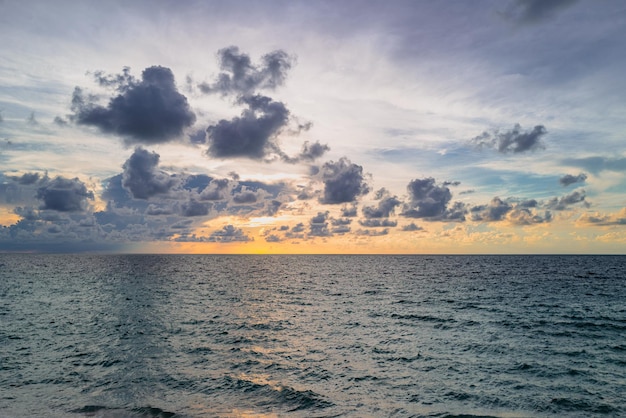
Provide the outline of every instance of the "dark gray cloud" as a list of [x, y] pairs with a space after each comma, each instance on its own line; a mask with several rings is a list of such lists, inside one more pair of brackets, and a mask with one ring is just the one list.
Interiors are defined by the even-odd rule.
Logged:
[[[14, 176], [10, 177], [11, 179], [15, 181], [21, 185], [31, 185], [35, 183], [39, 180], [40, 180], [40, 174], [38, 173], [26, 173], [20, 176]], [[43, 180], [45, 181], [46, 179], [44, 176]]]
[[542, 125], [538, 125], [528, 132], [524, 132], [518, 123], [511, 130], [503, 132], [498, 131], [492, 132], [484, 132], [470, 141], [475, 145], [480, 148], [486, 147], [495, 149], [501, 153], [518, 153], [545, 148], [541, 139], [547, 132], [546, 128]]
[[543, 21], [554, 16], [558, 12], [574, 4], [578, 0], [514, 0], [503, 14], [508, 19], [524, 24], [531, 24]]
[[190, 199], [190, 200], [181, 204], [181, 215], [186, 217], [203, 216], [209, 215], [210, 204], [204, 202], [200, 202], [194, 199]]
[[232, 199], [234, 203], [239, 204], [249, 204], [256, 203], [259, 198], [255, 192], [249, 190], [245, 190], [241, 192], [234, 194]]
[[53, 210], [61, 212], [67, 212], [84, 211], [87, 207], [87, 200], [94, 200], [94, 195], [92, 191], [88, 191], [84, 183], [77, 178], [69, 179], [59, 176], [51, 180], [46, 181], [42, 186], [38, 188], [36, 197], [44, 202], [41, 209], [48, 210]]
[[325, 144], [322, 144], [318, 141], [311, 144], [307, 141], [303, 145], [301, 153], [299, 155], [299, 160], [309, 161], [313, 161], [323, 156], [326, 152], [330, 150], [329, 146]]
[[208, 186], [203, 189], [200, 194], [200, 199], [207, 201], [217, 201], [226, 199], [229, 193], [229, 189], [230, 181], [227, 179], [213, 179]]
[[402, 227], [402, 231], [408, 231], [406, 232], [415, 231], [422, 231], [425, 229], [421, 227], [416, 225], [415, 223], [411, 223], [407, 225], [405, 225]]
[[492, 222], [504, 220], [507, 213], [513, 209], [513, 205], [500, 199], [499, 197], [494, 197], [488, 205], [482, 205], [473, 207], [470, 209], [471, 215], [473, 221]]
[[352, 223], [352, 219], [348, 218], [329, 218], [332, 226], [331, 233], [336, 234], [342, 235], [350, 232], [351, 230], [350, 224]]
[[310, 222], [310, 226], [309, 235], [314, 236], [324, 237], [331, 236], [332, 234], [328, 227], [329, 212], [327, 211], [325, 212], [320, 212], [315, 216], [311, 218]]
[[534, 199], [525, 199], [527, 200], [522, 200], [516, 203], [518, 207], [527, 208], [534, 208], [538, 206], [538, 202]]
[[563, 159], [562, 163], [569, 166], [579, 167], [585, 169], [590, 172], [596, 174], [605, 171], [612, 171], [619, 172], [626, 171], [626, 158], [613, 158], [607, 157], [595, 156], [593, 157]]
[[193, 132], [188, 135], [189, 141], [193, 144], [205, 144], [207, 140], [207, 133], [205, 129], [200, 129], [200, 130]]
[[356, 235], [365, 236], [381, 236], [388, 235], [389, 231], [388, 229], [378, 230], [362, 230], [360, 229], [356, 231]]
[[132, 195], [135, 199], [148, 199], [153, 196], [160, 194], [166, 194], [175, 186], [179, 183], [178, 179], [158, 169], [160, 155], [154, 152], [150, 152], [138, 146], [132, 155], [123, 165], [122, 184]]
[[[470, 210], [472, 220], [478, 222], [493, 222], [506, 221], [516, 225], [523, 226], [551, 222], [552, 216], [550, 210], [546, 210], [543, 214], [539, 213], [538, 209], [540, 205], [535, 199], [519, 199], [511, 198], [504, 201], [498, 197], [494, 197], [489, 204], [474, 206]], [[556, 198], [544, 205], [545, 209], [550, 209], [563, 210], [567, 205], [572, 204], [574, 199], [566, 199], [561, 202]]]
[[53, 121], [57, 126], [64, 127], [68, 125], [69, 123], [68, 121], [58, 116], [56, 116]]
[[397, 221], [395, 221], [387, 219], [365, 219], [367, 220], [363, 220], [359, 221], [359, 224], [365, 227], [372, 227], [376, 228], [381, 227], [396, 227], [397, 225]]
[[280, 242], [282, 241], [280, 237], [278, 235], [272, 234], [268, 234], [270, 235], [265, 236], [265, 241], [269, 243]]
[[395, 196], [386, 196], [381, 198], [377, 206], [366, 206], [362, 208], [362, 212], [365, 217], [369, 219], [374, 218], [386, 218], [393, 214], [396, 207], [403, 203]]
[[198, 86], [202, 92], [209, 94], [214, 93], [225, 95], [251, 95], [258, 89], [273, 89], [283, 84], [295, 59], [280, 49], [262, 56], [260, 65], [253, 65], [249, 55], [240, 52], [238, 47], [231, 46], [218, 50], [218, 56], [221, 72], [214, 83], [203, 83]]
[[324, 184], [324, 188], [323, 195], [319, 202], [326, 204], [336, 204], [353, 202], [359, 197], [369, 192], [369, 187], [365, 181], [362, 166], [351, 163], [345, 156], [336, 162], [331, 161], [324, 164], [321, 169], [321, 173]]
[[352, 219], [346, 218], [331, 218], [331, 222], [333, 226], [342, 226], [349, 225], [352, 223]]
[[472, 194], [476, 192], [474, 189], [469, 189], [467, 190], [461, 191], [458, 193], [459, 195]]
[[170, 206], [166, 206], [151, 204], [146, 208], [145, 213], [147, 215], [159, 216], [162, 215], [170, 215], [174, 213], [174, 211]]
[[294, 239], [303, 239], [304, 237], [305, 226], [303, 223], [299, 223], [294, 226], [290, 230], [285, 233], [285, 237], [287, 238]]
[[622, 226], [626, 225], [626, 209], [621, 209], [623, 210], [615, 214], [608, 215], [604, 215], [596, 214], [595, 215], [587, 214], [582, 215], [578, 222], [586, 223], [587, 224], [597, 226]]
[[569, 209], [570, 206], [580, 203], [585, 207], [589, 207], [590, 205], [586, 200], [586, 195], [585, 190], [576, 190], [571, 193], [560, 198], [553, 198], [546, 203], [546, 206], [548, 209], [560, 211]]
[[289, 112], [283, 103], [274, 101], [268, 97], [256, 95], [240, 98], [241, 103], [247, 105], [240, 117], [236, 117], [231, 120], [221, 120], [215, 125], [210, 126], [207, 130], [209, 146], [207, 154], [217, 158], [243, 157], [253, 159], [263, 159], [274, 153], [279, 155], [283, 154], [275, 140], [280, 131], [288, 124]]
[[98, 127], [103, 132], [123, 136], [127, 144], [153, 144], [166, 142], [181, 137], [185, 128], [191, 127], [197, 118], [190, 108], [185, 96], [179, 93], [176, 87], [173, 74], [169, 68], [154, 65], [144, 70], [140, 81], [126, 73], [116, 76], [107, 77], [100, 75], [95, 77], [101, 85], [115, 86], [119, 94], [111, 98], [106, 107], [96, 104], [94, 96], [85, 96], [82, 90], [77, 87], [74, 92], [72, 102], [72, 120], [79, 124]]
[[415, 218], [423, 218], [427, 220], [458, 221], [464, 221], [466, 211], [462, 203], [458, 202], [454, 203], [451, 207], [447, 207], [452, 197], [452, 194], [447, 186], [438, 186], [433, 178], [425, 178], [423, 179], [415, 179], [410, 182], [407, 187], [409, 198], [409, 202], [404, 204], [402, 215], [406, 217]]
[[521, 208], [517, 207], [510, 211], [508, 217], [507, 216], [508, 221], [515, 225], [524, 226], [536, 224], [548, 223], [552, 221], [552, 215], [550, 211], [545, 211], [543, 215], [526, 208]]
[[246, 235], [242, 229], [234, 227], [233, 225], [225, 225], [222, 229], [214, 231], [209, 237], [208, 241], [213, 242], [244, 242], [253, 241], [253, 238]]
[[341, 213], [343, 217], [356, 217], [357, 215], [357, 209], [358, 209], [356, 204], [351, 204], [353, 205], [344, 205], [341, 209]]
[[275, 216], [278, 211], [282, 205], [282, 202], [277, 200], [272, 199], [267, 201], [265, 207], [265, 214], [269, 216]]
[[566, 187], [573, 184], [578, 183], [583, 183], [587, 180], [587, 176], [584, 172], [579, 174], [575, 176], [570, 174], [565, 175], [559, 179], [559, 183], [563, 186]]

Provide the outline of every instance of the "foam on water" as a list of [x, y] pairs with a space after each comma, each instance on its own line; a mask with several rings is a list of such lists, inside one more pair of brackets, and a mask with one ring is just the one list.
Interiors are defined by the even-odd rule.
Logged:
[[616, 416], [626, 413], [626, 288], [625, 283], [626, 257], [500, 256], [128, 256], [0, 255], [0, 416], [153, 417], [274, 416], [328, 417], [332, 416], [465, 417], [488, 416]]

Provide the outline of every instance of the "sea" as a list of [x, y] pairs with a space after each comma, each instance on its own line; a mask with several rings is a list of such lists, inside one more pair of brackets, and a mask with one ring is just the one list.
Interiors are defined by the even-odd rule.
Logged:
[[626, 256], [547, 256], [233, 255], [72, 255], [0, 254], [0, 417], [458, 417], [561, 417], [626, 416]]

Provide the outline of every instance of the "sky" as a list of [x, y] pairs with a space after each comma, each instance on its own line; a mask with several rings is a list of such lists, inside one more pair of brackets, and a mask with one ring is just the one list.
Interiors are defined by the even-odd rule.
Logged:
[[430, 254], [533, 253], [626, 253], [626, 3], [620, 0], [330, 1], [68, 1], [0, 0], [0, 252], [245, 253], [362, 253]]

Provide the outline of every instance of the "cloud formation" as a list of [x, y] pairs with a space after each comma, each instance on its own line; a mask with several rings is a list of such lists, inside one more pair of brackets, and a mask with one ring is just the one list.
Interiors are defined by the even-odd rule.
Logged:
[[362, 166], [351, 163], [345, 156], [336, 162], [333, 161], [327, 162], [321, 167], [321, 174], [324, 184], [323, 196], [321, 197], [320, 202], [326, 204], [336, 204], [353, 202], [359, 197], [369, 192], [369, 187], [365, 181]]
[[254, 240], [245, 234], [243, 230], [234, 226], [229, 224], [223, 227], [222, 229], [214, 231], [209, 237], [208, 241], [211, 242], [246, 242]]
[[132, 77], [127, 69], [120, 75], [106, 76], [96, 72], [96, 80], [102, 85], [114, 88], [119, 94], [111, 98], [106, 106], [97, 105], [95, 96], [85, 95], [80, 87], [75, 88], [72, 100], [72, 120], [78, 124], [97, 127], [103, 132], [122, 136], [127, 144], [154, 144], [167, 142], [182, 137], [184, 130], [194, 124], [196, 118], [187, 101], [186, 97], [178, 92], [172, 71], [168, 68], [160, 66], [153, 66], [143, 70], [141, 81]]
[[611, 157], [593, 156], [594, 157], [574, 158], [563, 159], [562, 163], [569, 166], [579, 167], [585, 169], [590, 172], [596, 174], [605, 171], [621, 172], [626, 171], [626, 158], [622, 157], [615, 158]]
[[328, 211], [324, 212], [318, 212], [318, 214], [310, 219], [310, 225], [309, 236], [313, 236], [324, 237], [331, 236], [332, 234], [328, 227], [329, 212]]
[[501, 153], [520, 153], [545, 148], [541, 138], [547, 134], [546, 128], [542, 125], [537, 125], [530, 131], [524, 132], [518, 123], [511, 130], [503, 132], [498, 131], [490, 132], [486, 131], [471, 140], [474, 145], [480, 148], [486, 147], [495, 149]]
[[462, 203], [456, 202], [452, 206], [448, 207], [452, 197], [452, 194], [447, 186], [440, 186], [436, 184], [434, 178], [426, 178], [422, 179], [415, 179], [410, 182], [407, 187], [409, 197], [409, 201], [404, 204], [402, 215], [411, 218], [424, 218], [425, 220], [460, 221], [464, 221], [466, 211]]
[[186, 217], [205, 216], [209, 214], [210, 204], [204, 202], [200, 202], [192, 198], [189, 199], [189, 200], [181, 204], [181, 215]]
[[570, 174], [565, 175], [559, 179], [559, 183], [564, 187], [577, 183], [582, 183], [586, 181], [587, 177], [586, 173], [581, 173], [575, 176]]
[[513, 205], [504, 201], [498, 197], [494, 197], [488, 205], [483, 205], [472, 207], [470, 211], [472, 215], [472, 220], [475, 221], [489, 222], [500, 221], [504, 219], [507, 213], [513, 209]]
[[582, 224], [598, 226], [626, 226], [626, 208], [622, 208], [618, 213], [610, 214], [602, 214], [598, 213], [592, 214], [584, 214], [578, 219], [577, 223]]
[[549, 200], [546, 205], [547, 208], [553, 210], [561, 211], [569, 209], [570, 206], [580, 203], [582, 203], [584, 207], [589, 207], [590, 205], [586, 200], [586, 195], [585, 190], [576, 190], [571, 193], [560, 198], [555, 197]]
[[259, 160], [268, 157], [271, 153], [282, 154], [275, 138], [288, 123], [289, 112], [283, 103], [274, 101], [269, 97], [257, 95], [256, 96], [242, 97], [239, 101], [247, 106], [242, 112], [240, 117], [236, 117], [230, 120], [221, 120], [215, 125], [211, 125], [207, 130], [209, 146], [207, 153], [212, 157], [221, 158], [231, 158], [242, 157]]
[[363, 215], [368, 219], [377, 218], [386, 218], [393, 214], [396, 207], [403, 203], [395, 196], [390, 196], [388, 192], [384, 189], [382, 189], [377, 192], [377, 197], [379, 201], [377, 206], [366, 206], [362, 208]]
[[84, 211], [87, 206], [87, 200], [93, 200], [94, 196], [93, 192], [88, 190], [83, 182], [77, 178], [69, 179], [59, 176], [51, 180], [46, 178], [43, 185], [38, 188], [36, 197], [43, 202], [41, 209], [46, 210], [52, 210], [62, 212], [71, 212]]
[[122, 184], [131, 194], [135, 199], [148, 199], [153, 196], [160, 194], [166, 194], [178, 183], [177, 179], [158, 169], [160, 155], [154, 152], [150, 152], [138, 146], [131, 156], [123, 165]]
[[231, 46], [218, 50], [218, 56], [221, 72], [214, 83], [203, 83], [198, 86], [202, 92], [207, 94], [214, 93], [225, 95], [233, 95], [244, 96], [253, 94], [257, 89], [274, 89], [283, 84], [294, 61], [292, 57], [280, 49], [262, 56], [260, 65], [253, 65], [249, 55], [240, 52], [238, 47]]

